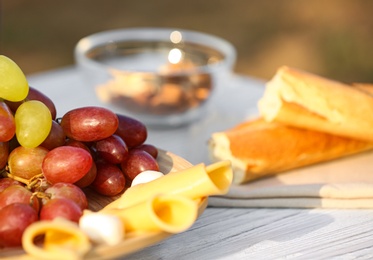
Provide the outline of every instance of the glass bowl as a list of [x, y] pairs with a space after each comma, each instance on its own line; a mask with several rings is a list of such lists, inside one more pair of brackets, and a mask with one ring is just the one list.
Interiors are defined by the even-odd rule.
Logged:
[[149, 126], [178, 126], [189, 123], [203, 115], [209, 102], [221, 81], [231, 73], [236, 60], [236, 52], [234, 47], [227, 41], [218, 37], [200, 32], [168, 28], [129, 28], [100, 32], [86, 37], [80, 40], [75, 47], [75, 59], [78, 66], [88, 83], [89, 88], [93, 89], [99, 102], [116, 112], [125, 114], [136, 118]]

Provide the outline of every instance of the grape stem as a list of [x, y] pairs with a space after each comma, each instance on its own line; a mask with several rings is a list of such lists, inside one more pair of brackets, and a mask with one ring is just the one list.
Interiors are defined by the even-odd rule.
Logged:
[[0, 172], [0, 174], [1, 176], [11, 178], [22, 183], [26, 185], [29, 190], [36, 189], [42, 189], [47, 188], [47, 185], [45, 181], [44, 177], [42, 173], [36, 175], [29, 179], [27, 179], [17, 176], [13, 175], [7, 171], [5, 170], [4, 170]]
[[51, 198], [51, 194], [37, 191], [38, 192], [34, 192], [31, 197], [30, 200], [32, 202], [34, 197], [38, 197], [37, 198], [49, 200]]
[[10, 178], [20, 182], [24, 184], [28, 185], [29, 181], [29, 180], [23, 178], [18, 176], [13, 175], [7, 171], [5, 170], [1, 172], [1, 175], [4, 177]]
[[27, 183], [27, 188], [32, 189], [36, 189], [43, 190], [44, 187], [46, 189], [48, 185], [46, 184], [45, 179], [42, 173], [41, 173], [34, 176], [30, 179], [28, 185]]

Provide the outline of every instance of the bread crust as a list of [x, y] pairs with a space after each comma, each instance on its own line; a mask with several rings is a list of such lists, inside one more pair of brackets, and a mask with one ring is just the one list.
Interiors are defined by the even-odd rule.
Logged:
[[232, 161], [232, 166], [235, 174], [232, 182], [239, 184], [280, 173], [288, 170], [313, 164], [331, 160], [342, 157], [369, 150], [373, 148], [373, 142], [367, 142], [334, 135], [322, 132], [294, 127], [277, 122], [266, 122], [263, 118], [258, 118], [243, 123], [233, 128], [223, 132], [213, 133], [209, 141], [209, 148], [211, 160], [216, 161], [228, 159]]
[[279, 68], [275, 76], [267, 83], [264, 95], [258, 102], [259, 111], [265, 120], [270, 121], [277, 121], [285, 124], [307, 129], [309, 129], [366, 141], [373, 141], [373, 98], [372, 91], [367, 91], [366, 87], [355, 87], [339, 82], [331, 80], [303, 71], [284, 66]]

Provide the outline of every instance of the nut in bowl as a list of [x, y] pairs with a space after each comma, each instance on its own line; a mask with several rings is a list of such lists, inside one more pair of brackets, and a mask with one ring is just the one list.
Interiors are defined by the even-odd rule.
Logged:
[[134, 116], [149, 126], [177, 126], [188, 123], [202, 116], [219, 82], [223, 81], [224, 77], [230, 74], [235, 63], [236, 55], [234, 47], [228, 42], [218, 37], [199, 32], [166, 28], [134, 28], [130, 29], [122, 29], [100, 32], [81, 39], [76, 46], [75, 53], [76, 62], [89, 82], [89, 87], [93, 87], [98, 100], [113, 110]]

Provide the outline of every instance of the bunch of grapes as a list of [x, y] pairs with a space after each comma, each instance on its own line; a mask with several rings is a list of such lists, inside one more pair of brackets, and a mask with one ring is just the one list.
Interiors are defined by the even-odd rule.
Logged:
[[40, 220], [50, 220], [60, 217], [77, 222], [89, 205], [86, 191], [91, 190], [106, 196], [113, 196], [123, 193], [139, 173], [146, 170], [160, 171], [157, 161], [158, 151], [153, 145], [145, 143], [147, 136], [147, 130], [144, 124], [133, 118], [115, 113], [103, 107], [82, 107], [71, 110], [60, 118], [56, 118], [56, 108], [52, 100], [39, 91], [29, 86], [24, 74], [15, 62], [0, 54], [0, 194], [0, 247], [20, 246], [23, 232], [31, 223]]

